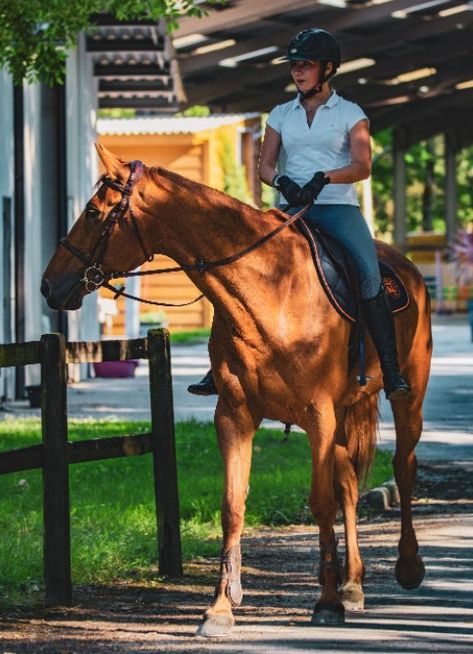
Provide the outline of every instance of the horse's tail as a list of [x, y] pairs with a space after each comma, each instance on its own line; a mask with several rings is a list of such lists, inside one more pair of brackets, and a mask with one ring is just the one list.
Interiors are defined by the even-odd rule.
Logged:
[[369, 474], [374, 460], [375, 453], [379, 419], [379, 410], [378, 406], [379, 398], [379, 394], [374, 394], [365, 396], [347, 409], [344, 423], [348, 453], [355, 470], [360, 488], [364, 484]]

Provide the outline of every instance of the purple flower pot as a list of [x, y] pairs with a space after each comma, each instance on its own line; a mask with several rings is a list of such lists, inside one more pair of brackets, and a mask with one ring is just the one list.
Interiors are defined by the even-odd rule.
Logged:
[[139, 363], [139, 360], [125, 360], [123, 361], [108, 361], [93, 363], [93, 365], [96, 377], [109, 378], [130, 378], [135, 376], [135, 370]]

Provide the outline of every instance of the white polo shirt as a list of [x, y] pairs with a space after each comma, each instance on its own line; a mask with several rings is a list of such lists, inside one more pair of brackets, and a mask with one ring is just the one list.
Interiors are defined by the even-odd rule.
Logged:
[[[356, 104], [341, 97], [334, 90], [327, 102], [318, 108], [310, 127], [307, 125], [306, 113], [298, 95], [295, 99], [275, 107], [268, 116], [267, 124], [281, 135], [282, 145], [278, 162], [278, 172], [287, 175], [301, 186], [308, 182], [317, 171], [327, 171], [344, 167], [351, 163], [349, 132], [356, 123], [367, 118], [362, 109]], [[354, 184], [329, 184], [323, 188], [317, 199], [317, 203], [326, 204], [342, 204], [359, 205]], [[284, 197], [280, 196], [280, 203], [286, 203]]]

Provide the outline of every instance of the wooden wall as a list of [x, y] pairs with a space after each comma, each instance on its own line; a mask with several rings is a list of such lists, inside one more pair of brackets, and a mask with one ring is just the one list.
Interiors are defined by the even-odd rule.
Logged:
[[[191, 134], [148, 135], [102, 135], [99, 140], [103, 145], [125, 161], [138, 159], [149, 166], [161, 166], [199, 182], [210, 184], [208, 160], [208, 136]], [[183, 303], [192, 300], [201, 293], [184, 273], [174, 273], [169, 275], [142, 277], [140, 294], [143, 298], [174, 303]], [[178, 308], [163, 308], [170, 330], [188, 330], [211, 326], [213, 311], [211, 304], [205, 298], [190, 306]], [[117, 301], [118, 315], [113, 318], [113, 326], [104, 328], [104, 335], [125, 335], [125, 300], [121, 298]], [[142, 269], [171, 267], [176, 263], [160, 254], [153, 262], [143, 264]], [[140, 308], [140, 315], [150, 312], [159, 311], [159, 307], [142, 304]], [[101, 290], [102, 297], [113, 297], [109, 291]]]
[[[236, 140], [239, 131], [246, 123], [242, 120], [213, 129], [189, 134], [146, 134], [100, 135], [100, 143], [125, 161], [138, 159], [149, 166], [161, 166], [193, 180], [219, 189], [223, 189], [223, 174], [220, 155], [221, 137]], [[183, 272], [168, 275], [142, 277], [140, 293], [142, 297], [166, 302], [185, 303], [201, 294]], [[211, 304], [205, 298], [190, 307], [174, 308], [164, 308], [170, 330], [193, 329], [211, 326], [213, 311]], [[254, 141], [253, 134], [259, 130], [259, 118], [252, 118], [248, 123], [251, 132], [245, 133], [242, 142], [242, 153], [246, 168], [248, 186], [251, 194], [258, 203], [261, 190], [256, 170], [260, 144]], [[113, 328], [105, 328], [105, 335], [125, 335], [125, 303], [123, 299], [118, 299], [119, 314], [113, 318]], [[154, 267], [168, 267], [175, 264], [165, 257], [159, 255], [154, 261], [143, 265], [143, 269]], [[160, 308], [142, 304], [140, 310], [140, 315]], [[112, 297], [109, 291], [101, 290], [102, 297]]]

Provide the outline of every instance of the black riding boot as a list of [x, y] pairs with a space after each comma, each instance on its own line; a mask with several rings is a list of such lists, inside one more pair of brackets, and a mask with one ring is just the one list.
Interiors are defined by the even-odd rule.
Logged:
[[406, 396], [410, 391], [410, 387], [402, 377], [400, 373], [396, 345], [394, 319], [385, 294], [383, 286], [375, 297], [362, 302], [365, 321], [378, 353], [383, 374], [384, 388], [387, 399], [393, 400]]
[[211, 395], [217, 395], [218, 393], [217, 388], [216, 388], [211, 370], [209, 370], [200, 382], [189, 385], [187, 389], [189, 393], [206, 396]]

